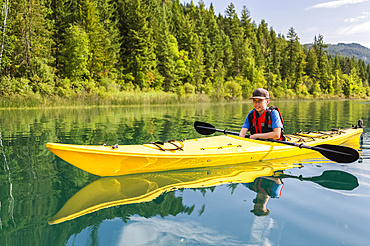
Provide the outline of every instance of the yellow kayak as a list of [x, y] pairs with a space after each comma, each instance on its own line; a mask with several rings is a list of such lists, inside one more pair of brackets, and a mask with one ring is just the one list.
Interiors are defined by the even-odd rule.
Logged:
[[[88, 146], [53, 143], [47, 143], [46, 147], [56, 155], [73, 165], [87, 172], [100, 176], [115, 176], [138, 173], [155, 172], [173, 170], [215, 166], [270, 160], [280, 158], [292, 157], [314, 152], [312, 150], [275, 142], [256, 140], [229, 135], [222, 135], [188, 140], [174, 141], [170, 141], [163, 143], [147, 143], [142, 145], [104, 146]], [[327, 144], [336, 145], [346, 145], [356, 143], [358, 144], [360, 136], [363, 132], [362, 128], [354, 127], [347, 129], [315, 132], [299, 133], [287, 135], [287, 142], [292, 143], [304, 144], [306, 146], [315, 146]]]

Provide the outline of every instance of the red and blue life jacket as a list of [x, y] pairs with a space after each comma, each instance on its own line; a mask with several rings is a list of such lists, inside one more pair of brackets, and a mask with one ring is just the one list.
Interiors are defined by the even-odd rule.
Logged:
[[[249, 115], [248, 117], [250, 128], [249, 130], [251, 134], [252, 135], [256, 133], [263, 133], [272, 132], [273, 130], [272, 126], [271, 113], [273, 110], [277, 110], [279, 114], [281, 121], [284, 127], [284, 122], [281, 114], [279, 109], [275, 106], [271, 106], [266, 109], [264, 113], [263, 113], [260, 117], [258, 113], [254, 108], [253, 110]], [[283, 130], [282, 128], [281, 136], [279, 140], [283, 140], [285, 139], [283, 135]]]
[[258, 193], [258, 192], [262, 192], [272, 198], [279, 198], [281, 195], [282, 190], [284, 186], [284, 184], [281, 179], [282, 184], [280, 185], [275, 185], [277, 184], [273, 181], [262, 177], [258, 177], [251, 183], [249, 183], [248, 188]]

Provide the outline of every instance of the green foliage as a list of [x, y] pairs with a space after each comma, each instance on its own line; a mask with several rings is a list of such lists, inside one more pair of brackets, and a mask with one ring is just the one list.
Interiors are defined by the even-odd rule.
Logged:
[[134, 79], [133, 83], [140, 88], [149, 87], [150, 76], [147, 76], [149, 72], [154, 74], [153, 70], [156, 66], [153, 35], [154, 29], [150, 28], [148, 20], [150, 16], [149, 7], [143, 0], [126, 0], [121, 2], [121, 6], [118, 7], [124, 12], [120, 17], [120, 24], [122, 28], [121, 34], [122, 38], [122, 48], [121, 59], [124, 66], [124, 74], [132, 74]]
[[73, 92], [73, 90], [71, 90], [72, 86], [72, 85], [71, 81], [67, 78], [63, 78], [65, 79], [57, 79], [56, 84], [57, 91], [56, 94], [61, 97], [71, 98], [70, 97], [72, 96]]
[[180, 85], [176, 87], [175, 91], [176, 93], [180, 98], [184, 96], [185, 94], [185, 89], [183, 85]]
[[[164, 91], [188, 99], [192, 94], [200, 99], [207, 98], [237, 100], [249, 98], [252, 91], [259, 87], [267, 88], [275, 98], [348, 97], [368, 97], [370, 81], [370, 66], [360, 53], [366, 53], [363, 48], [355, 44], [347, 45], [341, 44], [335, 47], [353, 48], [354, 53], [345, 57], [342, 49], [333, 57], [332, 47], [325, 44], [323, 35], [314, 38], [313, 44], [302, 46], [299, 42], [299, 37], [292, 26], [285, 35], [277, 34], [264, 19], [258, 24], [252, 20], [250, 11], [244, 6], [239, 16], [233, 3], [228, 5], [223, 15], [216, 15], [212, 5], [208, 9], [204, 2], [183, 4], [178, 0], [169, 1], [153, 0], [92, 0], [72, 1], [64, 0], [42, 1], [31, 0], [27, 2], [17, 1], [3, 1], [3, 11], [0, 17], [0, 23], [7, 23], [0, 31], [0, 94], [5, 95], [19, 95], [24, 96], [31, 93], [45, 98], [55, 96], [69, 98], [88, 96], [109, 99], [115, 93]], [[7, 12], [6, 3], [12, 7]]]
[[226, 99], [233, 99], [241, 97], [242, 93], [242, 88], [240, 84], [235, 81], [227, 81], [224, 86], [225, 87], [225, 91], [224, 96]]
[[2, 76], [0, 82], [0, 94], [5, 96], [14, 95], [19, 95], [24, 96], [32, 92], [32, 87], [28, 84], [31, 84], [29, 80], [25, 78], [16, 78], [8, 76]]
[[61, 69], [63, 76], [72, 80], [77, 80], [90, 77], [90, 73], [88, 69], [88, 61], [90, 56], [89, 41], [88, 36], [84, 30], [77, 25], [71, 25], [66, 31], [65, 39], [65, 43], [61, 50], [61, 55], [60, 60], [63, 65], [62, 69]]
[[194, 94], [195, 92], [195, 86], [189, 83], [185, 83], [184, 86], [185, 93], [190, 94]]

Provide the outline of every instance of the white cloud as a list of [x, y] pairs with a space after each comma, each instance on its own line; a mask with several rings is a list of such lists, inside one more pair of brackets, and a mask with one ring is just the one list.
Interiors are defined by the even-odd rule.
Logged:
[[339, 35], [351, 35], [364, 34], [369, 35], [370, 31], [370, 21], [368, 21], [357, 25], [355, 24], [344, 27], [339, 28], [337, 32], [338, 32]]
[[132, 221], [123, 228], [118, 245], [120, 246], [127, 245], [137, 246], [142, 245], [178, 245], [182, 243], [186, 245], [242, 245], [242, 243], [230, 237], [212, 229], [204, 227], [197, 222], [185, 220], [179, 221], [172, 221], [154, 217], [148, 219], [134, 216], [129, 219]]
[[369, 17], [370, 16], [370, 12], [363, 12], [362, 15], [352, 18], [348, 18], [344, 20], [344, 22], [349, 23], [359, 22], [360, 21]]
[[332, 8], [337, 8], [345, 5], [356, 4], [364, 2], [366, 2], [370, 1], [370, 0], [338, 0], [334, 1], [331, 1], [319, 4], [317, 4], [307, 9], [318, 8], [323, 8], [327, 9]]
[[348, 18], [343, 21], [347, 23], [352, 23], [360, 21], [362, 19], [364, 19], [368, 17], [364, 15], [361, 15], [363, 16], [359, 16], [354, 18]]

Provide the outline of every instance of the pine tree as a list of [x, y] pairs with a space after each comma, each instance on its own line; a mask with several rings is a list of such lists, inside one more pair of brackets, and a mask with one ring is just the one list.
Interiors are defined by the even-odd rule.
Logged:
[[271, 39], [269, 33], [268, 26], [265, 20], [261, 20], [261, 22], [257, 30], [257, 37], [258, 41], [262, 46], [262, 52], [264, 60], [270, 57], [270, 51]]
[[293, 27], [291, 27], [287, 35], [288, 41], [287, 39], [288, 45], [285, 50], [284, 69], [282, 74], [282, 78], [287, 80], [287, 85], [288, 89], [293, 89], [294, 87], [294, 80], [296, 67], [297, 57], [296, 47], [298, 39], [298, 36]]
[[54, 60], [51, 52], [52, 40], [52, 28], [51, 21], [46, 18], [50, 13], [50, 9], [44, 6], [44, 2], [40, 2], [35, 0], [18, 0], [11, 3], [11, 15], [9, 19], [11, 23], [10, 38], [14, 41], [14, 46], [11, 44], [12, 53], [9, 57], [12, 62], [7, 69], [11, 70], [10, 75], [19, 77], [30, 78], [30, 83], [29, 85], [33, 91], [42, 94], [51, 94], [54, 86], [54, 71], [52, 67]]
[[254, 32], [251, 15], [250, 12], [246, 6], [243, 6], [241, 16], [241, 25], [243, 29], [244, 39], [246, 39], [250, 42], [254, 33]]
[[182, 50], [187, 53], [188, 59], [190, 60], [190, 64], [188, 68], [187, 67], [188, 73], [188, 75], [184, 77], [183, 83], [189, 83], [193, 85], [195, 85], [194, 73], [195, 73], [197, 66], [202, 65], [196, 63], [197, 61], [197, 55], [198, 39], [196, 34], [194, 31], [194, 26], [193, 21], [190, 17], [190, 15], [185, 15], [183, 21], [182, 26], [179, 31], [178, 43], [179, 49], [180, 50]]
[[106, 50], [109, 55], [109, 59], [108, 59], [105, 64], [107, 70], [108, 68], [111, 73], [118, 63], [119, 56], [121, 43], [121, 39], [119, 30], [119, 26], [117, 10], [117, 4], [111, 0], [98, 0], [97, 6], [99, 13], [99, 18], [104, 30], [106, 30], [107, 34], [105, 42]]
[[65, 43], [61, 50], [60, 60], [64, 65], [62, 68], [62, 72], [65, 77], [70, 79], [75, 85], [76, 82], [90, 77], [90, 73], [88, 69], [88, 62], [90, 55], [89, 42], [89, 38], [86, 32], [76, 24], [71, 26], [66, 30], [65, 39]]
[[66, 31], [70, 26], [75, 24], [79, 22], [80, 18], [80, 6], [78, 0], [50, 0], [51, 13], [48, 18], [53, 21], [53, 33], [52, 37], [53, 41], [52, 49], [52, 53], [55, 58], [54, 66], [56, 70], [56, 73], [59, 77], [59, 72], [63, 67], [65, 65], [60, 62], [61, 57], [61, 48], [64, 46], [65, 42]]
[[153, 30], [149, 28], [148, 18], [149, 16], [149, 11], [147, 6], [143, 5], [141, 0], [122, 0], [119, 5], [120, 11], [122, 13], [120, 21], [122, 41], [121, 53], [122, 65], [122, 70], [125, 75], [126, 83], [132, 82], [136, 86], [142, 89], [144, 88], [148, 88], [153, 85], [154, 68], [156, 65], [156, 59], [154, 49]]
[[206, 57], [206, 75], [212, 82], [214, 84], [216, 80], [223, 80], [224, 74], [219, 72], [224, 71], [223, 61], [224, 55], [222, 47], [222, 40], [220, 30], [215, 17], [213, 7], [211, 4], [206, 21], [206, 25], [208, 26], [208, 38], [210, 41], [210, 50], [208, 53], [208, 57]]
[[85, 0], [81, 3], [80, 10], [81, 26], [83, 27], [89, 38], [89, 51], [88, 68], [90, 72], [90, 76], [95, 79], [98, 79], [102, 77], [106, 77], [112, 68], [112, 64], [109, 64], [110, 59], [109, 48], [108, 32], [104, 28], [100, 21], [99, 14], [97, 8], [96, 3], [91, 0]]
[[223, 52], [223, 66], [225, 69], [225, 76], [230, 76], [230, 71], [234, 70], [233, 69], [234, 63], [234, 59], [233, 61], [234, 56], [231, 42], [229, 36], [225, 34], [223, 30], [221, 30], [221, 36], [223, 47], [222, 46]]
[[307, 59], [307, 64], [305, 68], [305, 71], [306, 75], [310, 76], [310, 77], [315, 79], [318, 75], [318, 73], [317, 58], [316, 53], [314, 49], [309, 49], [306, 59]]
[[296, 47], [297, 57], [296, 62], [294, 76], [295, 74], [294, 81], [294, 85], [293, 87], [298, 93], [299, 87], [302, 83], [302, 78], [304, 74], [304, 69], [306, 65], [305, 60], [305, 56], [301, 46], [297, 39], [296, 43]]
[[271, 49], [271, 64], [268, 70], [277, 75], [280, 77], [281, 59], [282, 53], [284, 50], [285, 39], [284, 41], [281, 36], [282, 35], [276, 36], [276, 35], [275, 31], [271, 28], [270, 31], [270, 35], [271, 45], [270, 43]]
[[[201, 49], [202, 49], [202, 56], [204, 57], [203, 62], [204, 71], [200, 72], [205, 76], [209, 76], [212, 72], [212, 66], [209, 62], [208, 64], [208, 60], [212, 61], [213, 59], [212, 49], [210, 40], [208, 36], [209, 32], [207, 22], [207, 12], [203, 0], [200, 0], [197, 7], [196, 6], [196, 10], [194, 18], [195, 27], [195, 31], [199, 40], [199, 44]], [[203, 76], [199, 77], [199, 81], [204, 81]]]
[[317, 37], [315, 35], [314, 40], [313, 49], [315, 50], [317, 57], [317, 63], [319, 71], [319, 78], [322, 89], [327, 91], [330, 89], [328, 77], [328, 73], [327, 68], [328, 70], [327, 57], [327, 50], [324, 49], [328, 47], [324, 43], [322, 34]]
[[243, 33], [243, 29], [241, 25], [241, 23], [237, 15], [234, 4], [230, 3], [227, 8], [225, 12], [226, 16], [225, 23], [225, 33], [230, 37], [230, 41], [232, 45], [233, 53], [233, 65], [232, 69], [228, 71], [228, 75], [231, 76], [236, 76], [240, 74], [242, 69], [241, 65], [243, 53], [244, 42]]
[[0, 45], [1, 43], [0, 50], [0, 75], [6, 75], [8, 71], [5, 69], [9, 67], [11, 63], [11, 59], [10, 59], [14, 46], [11, 41], [14, 37], [12, 34], [8, 35], [11, 24], [9, 24], [9, 0], [4, 0], [2, 4], [3, 6], [0, 21]]
[[157, 51], [156, 55], [158, 59], [158, 63], [157, 66], [160, 73], [164, 78], [164, 82], [163, 87], [165, 91], [175, 91], [179, 84], [179, 79], [177, 67], [177, 61], [179, 58], [179, 53], [177, 45], [177, 41], [175, 37], [171, 33], [170, 35], [169, 26], [167, 22], [167, 11], [166, 6], [162, 6], [162, 11], [160, 20], [158, 36], [157, 42]]
[[185, 18], [184, 12], [179, 0], [174, 0], [172, 5], [171, 14], [172, 12], [171, 18], [171, 22], [169, 26], [171, 34], [174, 35], [177, 40], [179, 40], [181, 36], [182, 29], [184, 24]]

